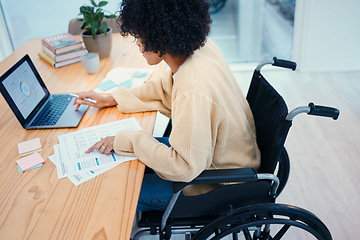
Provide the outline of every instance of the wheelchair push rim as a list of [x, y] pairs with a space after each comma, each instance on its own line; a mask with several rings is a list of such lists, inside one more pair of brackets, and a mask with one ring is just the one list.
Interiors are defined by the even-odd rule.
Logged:
[[294, 231], [301, 231], [300, 237], [307, 233], [306, 236], [312, 236], [312, 239], [318, 239], [331, 240], [332, 238], [330, 232], [322, 221], [309, 211], [291, 205], [275, 204], [258, 204], [237, 209], [215, 220], [211, 223], [203, 227], [192, 239], [196, 240], [205, 239], [210, 239], [214, 240], [221, 239], [232, 234], [233, 239], [238, 239], [238, 235], [243, 237], [240, 239], [253, 240], [263, 240], [267, 239], [271, 240], [286, 238], [293, 236]]

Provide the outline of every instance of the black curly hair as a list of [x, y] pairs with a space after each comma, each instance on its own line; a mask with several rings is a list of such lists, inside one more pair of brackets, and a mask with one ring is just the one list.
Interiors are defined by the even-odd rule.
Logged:
[[208, 10], [210, 3], [205, 0], [123, 0], [119, 12], [118, 21], [121, 25], [120, 32], [122, 36], [126, 36], [131, 35], [140, 39], [146, 51], [158, 53], [162, 56], [167, 53], [173, 56], [190, 56], [196, 50], [205, 44], [206, 38], [210, 31], [210, 25], [212, 21]]

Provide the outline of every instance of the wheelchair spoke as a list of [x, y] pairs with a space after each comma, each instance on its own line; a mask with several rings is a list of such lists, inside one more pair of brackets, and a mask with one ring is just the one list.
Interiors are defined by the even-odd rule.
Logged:
[[248, 228], [244, 228], [242, 231], [246, 240], [253, 240], [253, 238], [251, 236], [250, 232]]
[[273, 239], [276, 240], [281, 239], [290, 227], [290, 225], [284, 225], [274, 237]]

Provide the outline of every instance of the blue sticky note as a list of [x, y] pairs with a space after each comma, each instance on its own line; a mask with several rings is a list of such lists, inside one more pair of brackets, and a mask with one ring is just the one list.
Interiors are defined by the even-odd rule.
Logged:
[[141, 78], [146, 76], [147, 74], [147, 72], [137, 72], [135, 73], [130, 77], [135, 78]]
[[107, 81], [101, 83], [96, 86], [101, 90], [104, 91], [108, 90], [117, 86], [118, 85], [111, 80], [107, 80]]
[[[40, 165], [37, 165], [27, 170], [26, 171], [41, 167], [42, 165], [43, 164], [38, 164]], [[19, 166], [18, 167], [18, 173], [22, 173], [23, 172]]]
[[124, 82], [121, 82], [118, 86], [118, 87], [122, 87], [131, 88], [132, 84], [132, 79], [128, 80]]

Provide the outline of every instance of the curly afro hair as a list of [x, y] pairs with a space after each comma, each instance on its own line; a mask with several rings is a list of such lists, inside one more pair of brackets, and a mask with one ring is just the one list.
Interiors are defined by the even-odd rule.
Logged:
[[210, 25], [212, 21], [208, 10], [210, 3], [205, 0], [123, 0], [120, 9], [120, 13], [118, 20], [121, 25], [120, 32], [122, 36], [126, 36], [131, 35], [140, 39], [146, 51], [158, 53], [162, 56], [167, 53], [173, 56], [190, 56], [196, 50], [205, 44], [206, 38], [210, 31]]

